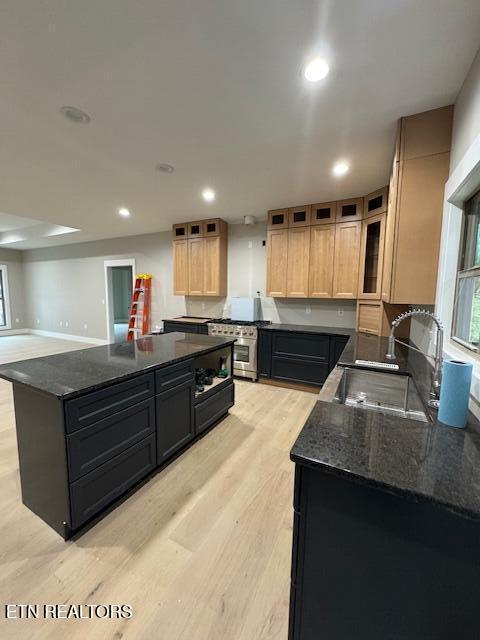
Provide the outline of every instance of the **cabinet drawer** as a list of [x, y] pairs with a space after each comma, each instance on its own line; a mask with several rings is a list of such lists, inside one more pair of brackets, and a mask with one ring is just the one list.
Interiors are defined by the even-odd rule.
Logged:
[[195, 406], [195, 428], [196, 434], [201, 433], [226, 413], [230, 407], [234, 404], [234, 383], [211, 396], [206, 400]]
[[114, 458], [70, 485], [71, 505], [72, 529], [76, 529], [96, 515], [104, 508], [122, 495], [153, 470], [156, 465], [156, 455], [155, 436], [152, 435], [136, 444]]
[[315, 385], [322, 385], [327, 377], [329, 372], [329, 364], [327, 358], [325, 362], [289, 357], [272, 356], [272, 377], [278, 379], [293, 382]]
[[154, 397], [127, 408], [87, 427], [67, 436], [70, 481], [76, 480], [117, 455], [139, 441], [155, 432], [155, 410]]
[[66, 422], [66, 432], [70, 433], [94, 423], [127, 407], [149, 398], [154, 395], [154, 373], [148, 373], [110, 386], [66, 402], [65, 406]]
[[273, 355], [284, 356], [296, 356], [307, 357], [324, 361], [328, 361], [330, 340], [329, 336], [295, 333], [287, 333], [275, 332], [272, 341], [272, 351]]
[[156, 393], [162, 393], [180, 384], [187, 382], [193, 381], [194, 377], [193, 366], [193, 359], [189, 359], [191, 360], [185, 361], [156, 370], [155, 375], [155, 379]]

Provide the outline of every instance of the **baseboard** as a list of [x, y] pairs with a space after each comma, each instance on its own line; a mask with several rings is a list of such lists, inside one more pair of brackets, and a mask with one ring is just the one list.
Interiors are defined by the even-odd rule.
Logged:
[[321, 389], [321, 387], [311, 385], [307, 385], [302, 383], [296, 383], [272, 379], [260, 378], [258, 383], [272, 386], [295, 390], [302, 391], [318, 395]]
[[94, 338], [89, 337], [63, 333], [61, 332], [48, 331], [36, 329], [28, 329], [24, 332], [30, 334], [37, 335], [70, 341], [75, 341], [82, 342], [99, 345], [104, 345], [109, 344], [108, 340], [104, 339]]
[[27, 334], [30, 332], [29, 329], [22, 329], [18, 328], [20, 329], [10, 329], [0, 330], [0, 337], [3, 336]]

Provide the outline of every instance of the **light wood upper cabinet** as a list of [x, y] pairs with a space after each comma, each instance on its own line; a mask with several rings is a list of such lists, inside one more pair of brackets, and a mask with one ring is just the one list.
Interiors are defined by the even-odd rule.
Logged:
[[270, 229], [288, 228], [288, 217], [289, 209], [278, 209], [276, 210], [272, 210], [268, 212], [268, 217], [267, 228]]
[[353, 221], [335, 225], [334, 273], [333, 288], [333, 298], [355, 299], [357, 296], [358, 283], [360, 239], [361, 233], [361, 222]]
[[226, 264], [227, 242], [225, 237], [215, 236], [208, 236], [203, 239], [204, 243], [204, 284], [203, 293], [208, 296], [226, 296], [227, 281], [226, 276], [227, 274], [226, 269], [222, 269], [222, 265]]
[[383, 272], [384, 238], [385, 234], [385, 214], [381, 214], [367, 219], [362, 222], [362, 231], [360, 255], [359, 270], [358, 293], [358, 298], [367, 299], [380, 300], [382, 291], [381, 287]]
[[173, 286], [174, 290], [174, 295], [188, 295], [188, 242], [187, 238], [182, 240], [177, 240], [173, 242], [173, 276], [174, 282]]
[[174, 295], [209, 296], [225, 296], [227, 292], [227, 245], [228, 225], [222, 220], [217, 218], [173, 225], [173, 261]]
[[364, 219], [386, 212], [388, 203], [388, 186], [385, 186], [365, 196], [364, 201], [364, 211], [363, 215]]
[[287, 270], [287, 297], [298, 297], [303, 298], [308, 297], [309, 269], [310, 235], [310, 227], [306, 226], [300, 226], [288, 230], [288, 247]]
[[288, 229], [271, 229], [267, 231], [267, 295], [273, 297], [286, 297], [287, 293], [287, 266], [288, 244]]
[[310, 225], [311, 209], [311, 205], [305, 205], [297, 207], [290, 208], [288, 214], [288, 227], [301, 227]]
[[453, 107], [446, 107], [401, 119], [399, 131], [399, 161], [394, 163], [390, 185], [386, 232], [382, 297], [385, 302], [397, 304], [434, 304], [435, 299], [445, 183], [448, 177], [449, 165], [449, 153]]
[[358, 221], [362, 219], [363, 215], [363, 198], [353, 198], [336, 202], [336, 222]]
[[333, 274], [334, 258], [335, 224], [326, 225], [320, 224], [311, 227], [310, 232], [309, 280], [309, 284], [308, 297], [315, 298], [332, 298], [333, 292]]
[[335, 222], [336, 212], [336, 202], [327, 202], [325, 203], [320, 203], [311, 205], [311, 225], [329, 224]]
[[399, 134], [399, 148], [400, 160], [407, 160], [424, 157], [431, 155], [450, 152], [451, 142], [454, 105], [444, 107], [401, 118]]
[[189, 295], [204, 295], [204, 267], [205, 263], [204, 242], [203, 238], [188, 238], [188, 265]]

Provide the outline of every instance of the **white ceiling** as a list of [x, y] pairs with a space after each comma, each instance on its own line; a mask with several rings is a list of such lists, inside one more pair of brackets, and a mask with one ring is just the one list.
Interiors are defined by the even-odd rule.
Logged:
[[[267, 209], [368, 193], [388, 180], [397, 117], [453, 102], [479, 45], [480, 5], [479, 0], [84, 0], [75, 3], [62, 0], [3, 0], [0, 7], [0, 212], [80, 229], [76, 234], [31, 238], [5, 246], [22, 248], [167, 230], [173, 222], [212, 216], [238, 222], [246, 213], [264, 218]], [[315, 53], [329, 60], [331, 71], [325, 81], [311, 86], [301, 76], [302, 64]], [[74, 105], [90, 113], [90, 125], [75, 125], [58, 114], [62, 105]], [[343, 157], [350, 162], [351, 172], [339, 181], [330, 176], [332, 163]], [[206, 185], [217, 190], [217, 202], [207, 205], [199, 195]], [[177, 167], [172, 175], [156, 174], [154, 166], [164, 161]], [[133, 211], [129, 220], [117, 216], [120, 205]]]

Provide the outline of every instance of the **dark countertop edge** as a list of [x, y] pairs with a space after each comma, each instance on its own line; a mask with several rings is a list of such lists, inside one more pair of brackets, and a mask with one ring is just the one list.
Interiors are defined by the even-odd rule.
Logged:
[[[212, 321], [213, 319], [209, 317], [202, 317], [192, 316], [190, 320], [186, 319], [182, 320], [180, 317], [174, 318], [165, 318], [160, 321], [165, 322], [176, 322], [180, 324], [182, 323], [187, 324], [205, 324]], [[194, 317], [198, 322], [193, 321]], [[183, 316], [183, 318], [188, 318], [188, 316]]]
[[460, 505], [454, 505], [448, 502], [440, 500], [430, 495], [425, 494], [382, 482], [333, 465], [310, 458], [306, 456], [300, 456], [290, 452], [290, 460], [295, 463], [311, 469], [322, 471], [330, 475], [334, 475], [354, 483], [370, 487], [388, 493], [393, 494], [412, 501], [428, 503], [434, 505], [439, 508], [448, 510], [456, 515], [476, 521], [480, 521], [480, 514]]
[[259, 331], [267, 330], [268, 331], [283, 331], [295, 333], [305, 333], [323, 335], [331, 335], [343, 337], [352, 337], [356, 332], [354, 328], [326, 327], [311, 325], [299, 325], [284, 323], [274, 323], [258, 327]]
[[[236, 343], [236, 338], [225, 338], [225, 342], [220, 345], [214, 345], [187, 356], [181, 356], [164, 363], [153, 364], [143, 369], [137, 371], [133, 371], [120, 376], [115, 377], [100, 383], [83, 388], [77, 391], [68, 392], [61, 394], [48, 391], [29, 383], [7, 377], [0, 372], [0, 378], [10, 382], [12, 385], [17, 384], [27, 387], [37, 392], [51, 397], [55, 397], [59, 400], [69, 400], [87, 393], [107, 387], [118, 382], [121, 382], [127, 379], [134, 378], [153, 371], [159, 369], [206, 354], [230, 345]], [[171, 332], [175, 334], [180, 332]]]

